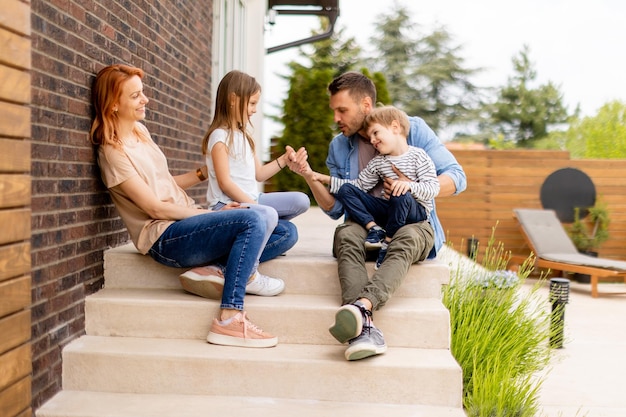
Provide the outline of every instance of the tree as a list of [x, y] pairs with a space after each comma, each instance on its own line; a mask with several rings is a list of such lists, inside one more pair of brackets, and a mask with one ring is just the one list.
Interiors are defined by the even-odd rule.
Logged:
[[576, 119], [565, 133], [565, 145], [573, 158], [610, 158], [617, 159], [626, 158], [626, 103], [618, 101], [612, 101], [602, 106], [596, 116]]
[[[343, 29], [337, 31], [330, 39], [316, 42], [308, 46], [313, 52], [300, 48], [301, 54], [304, 59], [304, 64], [292, 61], [288, 66], [292, 74], [286, 77], [289, 85], [288, 94], [282, 104], [282, 115], [274, 118], [285, 126], [282, 134], [276, 141], [274, 148], [275, 156], [283, 152], [285, 146], [289, 145], [297, 149], [302, 146], [306, 147], [309, 158], [309, 163], [314, 170], [327, 173], [325, 162], [330, 141], [335, 134], [333, 114], [328, 105], [328, 86], [334, 78], [344, 72], [355, 69], [360, 61], [361, 50], [356, 44], [354, 38], [343, 39]], [[311, 195], [309, 188], [302, 177], [285, 170], [273, 177], [277, 190], [300, 190]], [[386, 89], [384, 77], [380, 74], [371, 74], [364, 68], [364, 73], [374, 81], [380, 99], [388, 100], [389, 95]], [[326, 31], [323, 25], [320, 31]]]
[[413, 110], [408, 108], [409, 104], [415, 105], [422, 99], [417, 93], [409, 80], [411, 71], [411, 67], [416, 55], [415, 41], [411, 39], [414, 26], [410, 21], [407, 10], [396, 5], [391, 14], [382, 16], [381, 20], [376, 24], [375, 33], [371, 38], [372, 45], [377, 52], [375, 56], [368, 60], [369, 66], [377, 71], [382, 72], [387, 80], [389, 92], [393, 103], [407, 112]]
[[[283, 152], [286, 145], [291, 145], [295, 150], [305, 145], [309, 158], [309, 163], [314, 170], [322, 172], [327, 172], [325, 164], [329, 141], [333, 134], [333, 115], [328, 106], [328, 96], [326, 88], [334, 76], [333, 70], [327, 68], [321, 69], [313, 67], [307, 67], [293, 62], [289, 65], [293, 72], [289, 79], [289, 89], [287, 98], [283, 101], [283, 115], [281, 120], [284, 126], [282, 134], [277, 140], [275, 151], [276, 157]], [[287, 170], [283, 170], [273, 178], [278, 190], [299, 190], [311, 194], [309, 188], [303, 178]]]
[[479, 71], [479, 69], [464, 68], [464, 59], [460, 56], [461, 46], [452, 46], [453, 37], [442, 27], [436, 29], [430, 34], [422, 38], [418, 54], [421, 63], [415, 71], [416, 79], [422, 82], [419, 88], [423, 96], [422, 101], [426, 106], [421, 114], [433, 129], [437, 130], [476, 119], [482, 103], [480, 88], [468, 80]]
[[502, 134], [506, 140], [513, 141], [519, 146], [530, 147], [533, 141], [545, 137], [550, 126], [566, 122], [569, 116], [566, 108], [563, 104], [563, 97], [558, 87], [551, 82], [534, 88], [531, 86], [538, 76], [529, 57], [529, 48], [526, 44], [518, 55], [512, 58], [515, 75], [508, 80], [508, 84], [499, 90], [497, 101], [489, 106], [491, 118], [487, 125], [498, 133]]
[[407, 10], [396, 3], [394, 8], [389, 15], [384, 15], [376, 26], [374, 35], [371, 40], [378, 54], [370, 60], [372, 67], [385, 74], [393, 103], [411, 115], [421, 116], [437, 133], [476, 118], [478, 109], [482, 106], [479, 88], [468, 80], [480, 70], [465, 68], [464, 59], [460, 56], [461, 46], [453, 46], [453, 38], [444, 27], [437, 28], [426, 36], [415, 36], [417, 26], [411, 22]]

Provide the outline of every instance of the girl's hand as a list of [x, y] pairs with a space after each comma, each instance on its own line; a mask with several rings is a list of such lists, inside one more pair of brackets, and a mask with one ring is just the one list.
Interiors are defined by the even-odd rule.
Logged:
[[297, 152], [290, 146], [286, 146], [286, 153], [287, 165], [289, 166], [290, 170], [298, 174], [303, 175], [307, 171], [308, 165], [308, 155], [306, 149], [303, 147], [299, 148]]

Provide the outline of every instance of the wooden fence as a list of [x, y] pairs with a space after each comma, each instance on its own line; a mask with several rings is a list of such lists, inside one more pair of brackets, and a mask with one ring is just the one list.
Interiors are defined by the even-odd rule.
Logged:
[[626, 260], [626, 166], [626, 160], [571, 160], [568, 152], [521, 150], [502, 151], [488, 150], [453, 150], [454, 154], [466, 172], [468, 183], [466, 191], [457, 196], [437, 199], [437, 211], [450, 242], [456, 250], [466, 253], [468, 239], [472, 237], [479, 239], [479, 255], [483, 253], [495, 226], [495, 240], [503, 243], [505, 249], [515, 255], [527, 256], [529, 252], [519, 231], [518, 224], [513, 218], [513, 208], [541, 208], [540, 190], [547, 177], [556, 170], [567, 167], [576, 168], [586, 173], [594, 183], [597, 196], [607, 203], [611, 219], [609, 240], [599, 248], [599, 255], [603, 257]]

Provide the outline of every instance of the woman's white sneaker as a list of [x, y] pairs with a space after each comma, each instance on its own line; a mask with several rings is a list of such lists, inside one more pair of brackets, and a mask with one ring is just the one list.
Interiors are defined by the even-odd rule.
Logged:
[[246, 293], [249, 294], [263, 296], [274, 296], [280, 294], [285, 289], [285, 282], [281, 279], [275, 278], [264, 275], [257, 271], [246, 286]]

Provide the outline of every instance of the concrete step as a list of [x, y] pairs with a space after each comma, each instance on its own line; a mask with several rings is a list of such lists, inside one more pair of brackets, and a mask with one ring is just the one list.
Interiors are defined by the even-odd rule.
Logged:
[[392, 404], [372, 404], [362, 401], [354, 403], [346, 402], [306, 400], [294, 400], [279, 398], [236, 396], [211, 396], [156, 394], [138, 394], [73, 391], [65, 391], [61, 392], [36, 412], [38, 417], [194, 417], [218, 416], [239, 417], [337, 417], [341, 416], [380, 417], [466, 417], [461, 408]]
[[262, 349], [238, 348], [212, 345], [200, 340], [84, 336], [69, 344], [63, 351], [63, 389], [68, 390], [149, 394], [265, 397], [315, 401], [362, 402], [385, 404], [414, 404], [455, 408], [461, 407], [462, 389], [461, 370], [449, 351], [440, 349], [389, 348], [387, 353], [354, 363], [343, 358], [344, 346], [324, 345], [280, 344], [274, 348]]
[[[337, 295], [341, 293], [338, 279], [336, 259], [330, 255], [296, 250], [278, 258], [261, 264], [259, 269], [262, 273], [283, 279], [286, 283], [285, 294], [302, 294]], [[140, 254], [131, 243], [105, 251], [104, 259], [105, 288], [150, 288], [173, 289], [181, 288], [178, 277], [185, 269], [167, 267], [159, 264], [150, 257]], [[430, 260], [411, 266], [401, 286], [393, 297], [441, 298], [441, 286], [449, 283], [449, 266], [435, 260]], [[369, 262], [367, 265], [370, 276], [373, 272], [373, 263]]]
[[[449, 314], [441, 302], [441, 287], [448, 283], [450, 273], [447, 261], [428, 261], [412, 266], [401, 286], [384, 308], [374, 313], [375, 324], [383, 330], [389, 348], [386, 354], [350, 363], [343, 358], [346, 345], [339, 345], [327, 332], [341, 301], [336, 261], [330, 253], [334, 228], [340, 221], [331, 221], [313, 208], [295, 220], [302, 238], [287, 254], [260, 266], [261, 273], [285, 279], [286, 291], [277, 297], [246, 296], [246, 309], [254, 323], [279, 337], [279, 346], [267, 349], [250, 349], [210, 345], [205, 340], [212, 319], [219, 311], [219, 303], [189, 294], [182, 290], [177, 276], [185, 270], [160, 265], [147, 256], [140, 255], [131, 243], [106, 251], [104, 257], [105, 289], [86, 298], [85, 317], [87, 334], [66, 346], [63, 351], [63, 390], [36, 411], [38, 417], [198, 417], [207, 415], [277, 417], [298, 415], [304, 417], [358, 415], [363, 416], [466, 417], [462, 407], [462, 372], [449, 350], [450, 338]], [[373, 264], [368, 263], [368, 273], [373, 274]]]
[[[106, 288], [86, 298], [85, 310], [87, 335], [102, 336], [116, 336], [145, 337], [205, 340], [211, 323], [219, 310], [219, 302], [188, 294], [181, 289], [116, 289]], [[246, 296], [246, 310], [255, 324], [279, 337], [280, 343], [297, 344], [339, 344], [327, 331], [341, 302], [337, 296], [294, 294], [282, 294], [275, 297]], [[449, 312], [437, 298], [392, 298], [384, 308], [374, 313], [375, 323], [384, 333], [388, 346], [440, 349], [448, 349], [450, 345]]]

